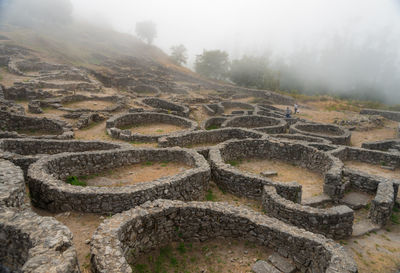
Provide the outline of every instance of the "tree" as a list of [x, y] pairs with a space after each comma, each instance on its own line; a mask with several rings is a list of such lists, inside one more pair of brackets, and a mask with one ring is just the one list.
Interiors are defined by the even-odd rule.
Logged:
[[151, 44], [156, 36], [157, 34], [156, 28], [156, 24], [154, 22], [150, 21], [144, 21], [142, 22], [138, 22], [137, 21], [135, 30], [138, 37], [142, 39], [147, 41], [148, 44]]
[[232, 62], [229, 78], [235, 83], [241, 86], [250, 87], [254, 87], [260, 89], [279, 89], [279, 75], [275, 72], [269, 68], [268, 61], [266, 57], [255, 57], [245, 56], [240, 59], [236, 60]]
[[200, 74], [207, 77], [220, 80], [224, 79], [228, 76], [229, 66], [229, 62], [228, 55], [225, 51], [215, 50], [208, 51], [203, 49], [203, 54], [196, 56], [195, 67], [195, 71]]
[[187, 50], [185, 46], [181, 44], [182, 45], [172, 46], [171, 49], [171, 53], [170, 57], [173, 62], [179, 65], [186, 64], [188, 56], [187, 55]]

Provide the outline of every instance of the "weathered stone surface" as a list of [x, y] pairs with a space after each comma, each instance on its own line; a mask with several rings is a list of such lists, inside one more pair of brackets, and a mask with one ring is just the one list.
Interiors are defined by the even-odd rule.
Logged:
[[30, 165], [44, 156], [66, 152], [78, 152], [115, 149], [124, 148], [131, 148], [129, 144], [100, 141], [67, 140], [52, 140], [42, 139], [20, 138], [18, 139], [0, 139], [0, 157], [8, 160], [21, 167], [25, 175], [26, 175]]
[[378, 185], [377, 193], [375, 197], [371, 203], [371, 208], [369, 214], [369, 216], [372, 222], [381, 226], [384, 226], [390, 218], [392, 214], [392, 210], [397, 196], [394, 189], [393, 182], [391, 181], [387, 181]]
[[266, 177], [278, 176], [277, 175], [279, 174], [275, 171], [268, 170], [261, 172], [260, 175]]
[[287, 126], [286, 120], [277, 118], [257, 115], [249, 115], [247, 116], [239, 116], [231, 117], [222, 123], [221, 127], [236, 127], [251, 128], [258, 131], [270, 134], [277, 134], [286, 132]]
[[276, 268], [265, 261], [261, 260], [258, 260], [252, 267], [252, 271], [255, 273], [281, 273], [281, 271], [278, 271]]
[[197, 123], [191, 120], [173, 115], [159, 113], [145, 112], [140, 113], [129, 113], [121, 114], [114, 116], [107, 120], [106, 127], [108, 133], [111, 137], [127, 141], [136, 141], [155, 142], [161, 137], [167, 136], [167, 134], [161, 135], [155, 135], [133, 134], [128, 130], [122, 130], [118, 128], [121, 127], [131, 125], [136, 125], [154, 123], [164, 123], [171, 124], [187, 128], [188, 131], [192, 131], [198, 128]]
[[379, 115], [391, 120], [398, 121], [400, 122], [400, 112], [396, 111], [390, 111], [374, 109], [362, 109], [360, 112], [360, 114], [373, 115]]
[[10, 162], [5, 160], [0, 159], [0, 207], [20, 207], [24, 203], [25, 189], [25, 183], [22, 171], [21, 169]]
[[316, 233], [319, 233], [331, 238], [337, 239], [349, 237], [352, 233], [352, 229], [354, 218], [354, 212], [346, 206], [337, 206], [326, 209], [315, 208], [292, 202], [278, 195], [275, 188], [271, 186], [264, 186], [264, 189], [262, 199], [262, 205], [267, 214], [283, 221]]
[[291, 133], [307, 135], [324, 138], [330, 141], [334, 144], [346, 145], [350, 145], [351, 133], [346, 129], [339, 126], [334, 125], [330, 124], [314, 123], [305, 123], [299, 122], [290, 126], [289, 132]]
[[194, 146], [197, 144], [207, 143], [211, 145], [204, 147], [193, 148], [198, 152], [208, 158], [209, 149], [217, 144], [225, 141], [231, 139], [257, 138], [261, 138], [265, 136], [265, 135], [259, 132], [243, 128], [221, 128], [223, 129], [207, 130], [200, 130], [189, 132], [178, 133], [165, 137], [159, 138], [158, 143], [159, 147], [171, 147], [175, 146], [186, 147]]
[[158, 98], [153, 98], [150, 97], [142, 99], [142, 103], [143, 103], [150, 106], [154, 108], [159, 108], [157, 109], [165, 110], [165, 113], [170, 114], [175, 114], [180, 116], [187, 117], [189, 116], [190, 110], [187, 106], [178, 104], [173, 102]]
[[39, 273], [46, 272], [69, 273], [80, 273], [76, 251], [72, 243], [72, 235], [68, 228], [51, 217], [42, 217], [28, 209], [20, 210], [13, 208], [0, 208], [0, 247], [0, 264], [12, 270], [12, 272], [26, 272]]
[[296, 271], [296, 267], [293, 266], [289, 260], [283, 257], [276, 253], [270, 255], [268, 259], [274, 266], [284, 273], [293, 273]]
[[91, 240], [91, 259], [94, 272], [116, 272], [127, 273], [132, 271], [128, 263], [134, 263], [141, 255], [170, 242], [178, 240], [191, 241], [203, 241], [215, 238], [241, 238], [275, 250], [281, 249], [286, 251], [288, 257], [299, 270], [318, 273], [327, 272], [356, 273], [358, 268], [355, 263], [340, 245], [331, 240], [294, 227], [243, 207], [234, 207], [226, 203], [208, 202], [186, 202], [167, 200], [156, 200], [116, 215], [106, 220], [96, 231]]
[[[42, 158], [30, 166], [28, 173], [28, 177], [31, 200], [35, 206], [52, 211], [67, 211], [71, 210], [87, 212], [104, 213], [117, 213], [131, 208], [150, 200], [161, 198], [167, 199], [194, 200], [198, 199], [208, 187], [210, 175], [210, 168], [204, 157], [194, 151], [178, 148], [155, 149], [149, 148], [134, 149], [125, 149], [79, 153], [65, 153]], [[148, 182], [119, 187], [82, 187], [70, 185], [64, 181], [67, 177], [73, 175], [77, 176], [90, 174], [145, 161], [159, 162], [166, 161], [182, 162], [191, 166], [192, 168], [172, 176], [164, 177]]]

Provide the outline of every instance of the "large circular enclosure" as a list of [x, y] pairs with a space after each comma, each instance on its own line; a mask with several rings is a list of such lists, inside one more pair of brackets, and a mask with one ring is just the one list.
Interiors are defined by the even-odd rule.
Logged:
[[23, 210], [11, 208], [6, 209], [0, 209], [0, 272], [46, 272], [69, 273], [76, 273], [80, 272], [75, 248], [72, 244], [72, 235], [68, 228], [51, 217], [42, 217], [27, 209]]
[[290, 133], [307, 135], [324, 138], [331, 141], [333, 144], [346, 145], [350, 145], [351, 133], [346, 129], [339, 126], [329, 124], [313, 123], [300, 123], [300, 122], [292, 125], [289, 130]]
[[191, 150], [178, 148], [160, 149], [143, 148], [141, 149], [124, 149], [70, 154], [66, 153], [42, 158], [30, 166], [28, 173], [29, 186], [32, 203], [38, 207], [52, 211], [77, 211], [101, 213], [117, 213], [158, 198], [188, 200], [195, 200], [200, 197], [208, 186], [210, 174], [210, 169], [204, 157]]
[[313, 272], [317, 273], [328, 272], [357, 273], [357, 267], [353, 259], [349, 257], [343, 248], [333, 241], [298, 228], [286, 224], [274, 218], [271, 218], [243, 207], [235, 207], [225, 203], [211, 202], [185, 202], [166, 200], [156, 200], [107, 219], [97, 230], [92, 238], [91, 251], [92, 266], [95, 272], [106, 272], [131, 273], [138, 259], [144, 254], [174, 241], [202, 242], [216, 238], [241, 238], [257, 246], [264, 246], [280, 253], [285, 253], [285, 257], [294, 263], [296, 269], [302, 272]]
[[194, 130], [198, 127], [197, 123], [191, 120], [173, 115], [149, 112], [143, 112], [139, 113], [127, 113], [114, 116], [108, 120], [106, 124], [107, 132], [111, 137], [127, 141], [132, 141], [155, 142], [161, 137], [166, 136], [171, 133], [187, 130]]
[[211, 148], [209, 155], [212, 171], [212, 176], [215, 183], [222, 189], [236, 195], [259, 199], [264, 185], [271, 185], [275, 187], [278, 193], [283, 197], [294, 202], [300, 202], [301, 198], [301, 188], [303, 188], [303, 193], [304, 197], [309, 197], [323, 192], [335, 194], [338, 187], [343, 187], [341, 180], [342, 163], [336, 158], [328, 154], [298, 142], [285, 140], [270, 139], [251, 139], [228, 141]]
[[254, 115], [248, 116], [239, 116], [230, 118], [221, 124], [222, 127], [238, 127], [249, 128], [266, 133], [273, 134], [282, 133], [286, 132], [287, 124], [285, 120], [271, 117]]

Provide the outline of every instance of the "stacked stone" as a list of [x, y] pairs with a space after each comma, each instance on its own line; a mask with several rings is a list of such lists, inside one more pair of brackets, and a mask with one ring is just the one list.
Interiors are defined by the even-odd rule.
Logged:
[[395, 195], [394, 185], [391, 181], [387, 181], [389, 182], [379, 184], [375, 198], [372, 200], [371, 207], [369, 214], [369, 216], [372, 222], [377, 224], [381, 226], [384, 226], [390, 218], [392, 214], [393, 207], [396, 200], [397, 194]]
[[213, 146], [224, 141], [232, 139], [239, 139], [252, 138], [256, 139], [264, 137], [262, 133], [255, 131], [247, 129], [241, 128], [221, 128], [223, 129], [209, 130], [201, 130], [190, 132], [184, 132], [161, 138], [158, 141], [158, 145], [161, 147], [171, 147], [176, 146], [185, 147], [189, 147], [192, 145], [207, 143], [211, 146], [195, 148], [197, 152], [208, 158], [209, 149]]
[[332, 142], [328, 140], [323, 138], [318, 137], [314, 137], [300, 134], [274, 134], [273, 137], [283, 139], [296, 140], [300, 141], [316, 143], [329, 144]]
[[374, 150], [386, 151], [387, 152], [393, 150], [393, 151], [396, 150], [399, 152], [400, 152], [400, 139], [393, 139], [389, 140], [385, 140], [364, 143], [362, 144], [362, 148]]
[[144, 98], [142, 101], [143, 103], [152, 107], [158, 109], [164, 110], [164, 113], [169, 114], [173, 114], [184, 117], [188, 117], [190, 112], [190, 110], [187, 106], [178, 104], [173, 102], [158, 98], [150, 97], [148, 98]]
[[400, 112], [398, 111], [390, 111], [374, 109], [362, 109], [360, 112], [360, 114], [369, 115], [379, 115], [384, 117], [390, 120], [396, 121], [400, 122]]
[[141, 255], [170, 242], [178, 240], [191, 241], [204, 241], [215, 238], [240, 238], [271, 249], [277, 251], [293, 261], [297, 268], [303, 272], [307, 271], [316, 273], [329, 272], [356, 273], [357, 267], [354, 261], [348, 256], [343, 247], [333, 241], [298, 228], [286, 224], [278, 220], [242, 207], [231, 206], [226, 203], [208, 202], [186, 202], [163, 200], [157, 200], [114, 216], [102, 223], [93, 236], [91, 243], [91, 259], [94, 272], [110, 272], [131, 273], [132, 271], [128, 263], [133, 264]]
[[35, 101], [30, 101], [28, 105], [28, 110], [30, 113], [39, 114], [43, 113], [43, 111], [40, 106], [40, 101], [34, 100]]
[[[204, 157], [192, 150], [177, 148], [159, 149], [143, 148], [141, 149], [125, 149], [78, 153], [65, 153], [42, 158], [30, 166], [28, 173], [29, 186], [32, 203], [36, 206], [53, 212], [64, 211], [77, 211], [99, 213], [117, 213], [131, 208], [150, 200], [154, 200], [159, 198], [185, 200], [195, 200], [201, 197], [208, 187], [210, 175], [210, 168]], [[89, 175], [103, 171], [146, 161], [157, 162], [169, 161], [174, 162], [180, 162], [190, 165], [192, 168], [172, 176], [164, 177], [144, 183], [140, 183], [133, 185], [117, 187], [81, 187], [68, 184], [63, 181], [68, 177], [73, 176]]]
[[287, 129], [287, 124], [285, 120], [271, 117], [255, 115], [250, 115], [248, 116], [239, 116], [228, 118], [226, 121], [222, 123], [221, 127], [234, 127], [253, 128], [253, 129], [264, 133], [273, 134], [285, 133]]
[[130, 145], [122, 143], [117, 143], [98, 141], [89, 141], [67, 140], [53, 140], [39, 139], [24, 138], [16, 139], [0, 139], [0, 157], [8, 160], [21, 167], [26, 176], [30, 165], [44, 156], [66, 152], [80, 152], [100, 150], [106, 150], [132, 147]]
[[208, 115], [212, 116], [216, 115], [220, 115], [224, 113], [224, 108], [222, 107], [218, 104], [202, 104], [203, 108]]
[[9, 113], [4, 111], [0, 111], [0, 129], [3, 129], [3, 131], [28, 130], [34, 130], [45, 131], [51, 133], [48, 135], [38, 136], [34, 138], [53, 138], [64, 139], [73, 138], [74, 134], [70, 126], [66, 122], [58, 120], [45, 118], [33, 117]]
[[146, 85], [138, 85], [129, 89], [137, 94], [137, 95], [142, 96], [160, 96], [161, 94], [161, 93], [160, 89], [154, 86]]
[[341, 239], [351, 236], [354, 217], [354, 211], [345, 205], [337, 206], [326, 209], [315, 208], [295, 203], [282, 197], [277, 193], [275, 188], [271, 186], [264, 186], [262, 201], [263, 207], [267, 214], [285, 222], [305, 229], [309, 231], [321, 234], [334, 239]]
[[0, 159], [0, 207], [18, 207], [22, 206], [24, 202], [25, 192], [25, 186], [24, 177], [21, 169], [13, 164], [9, 161]]
[[142, 112], [138, 113], [128, 113], [116, 115], [107, 120], [106, 126], [108, 134], [112, 137], [118, 139], [130, 141], [157, 142], [160, 137], [168, 136], [166, 134], [156, 135], [132, 134], [130, 130], [122, 130], [118, 128], [120, 127], [127, 126], [132, 125], [132, 126], [144, 124], [149, 124], [157, 122], [162, 123], [171, 124], [187, 128], [188, 131], [192, 131], [198, 128], [197, 123], [189, 119], [184, 118], [173, 115], [158, 113], [146, 112]]
[[309, 123], [299, 122], [290, 126], [289, 133], [296, 134], [300, 134], [307, 135], [324, 138], [330, 141], [334, 144], [343, 145], [350, 145], [351, 134], [349, 130], [339, 126], [330, 124], [314, 123]]

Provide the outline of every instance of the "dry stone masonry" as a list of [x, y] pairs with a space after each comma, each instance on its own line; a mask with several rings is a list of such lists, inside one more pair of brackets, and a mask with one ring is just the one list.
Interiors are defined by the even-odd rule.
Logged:
[[11, 161], [15, 164], [23, 169], [25, 176], [30, 165], [45, 156], [55, 154], [67, 152], [80, 152], [91, 151], [106, 150], [124, 148], [129, 148], [130, 145], [122, 143], [117, 143], [97, 141], [64, 140], [31, 139], [33, 138], [22, 138], [18, 139], [0, 139], [0, 157]]
[[156, 142], [161, 137], [167, 136], [167, 134], [155, 135], [148, 135], [133, 133], [129, 130], [124, 130], [120, 129], [121, 127], [132, 126], [137, 126], [145, 124], [158, 123], [163, 123], [176, 125], [178, 126], [185, 127], [187, 131], [192, 131], [198, 128], [197, 123], [191, 120], [173, 115], [159, 113], [145, 112], [139, 113], [127, 113], [116, 115], [107, 120], [106, 126], [108, 134], [112, 137], [118, 139], [129, 141]]
[[173, 102], [158, 98], [149, 97], [147, 98], [142, 99], [142, 103], [143, 103], [154, 108], [156, 108], [164, 111], [164, 113], [171, 114], [180, 115], [178, 116], [188, 117], [189, 115], [190, 110], [187, 106], [181, 105], [174, 103]]
[[186, 202], [163, 200], [156, 200], [114, 216], [102, 223], [93, 236], [91, 243], [91, 259], [94, 272], [106, 272], [131, 273], [132, 269], [129, 264], [133, 264], [141, 255], [170, 242], [179, 240], [190, 241], [204, 241], [216, 238], [240, 238], [285, 254], [301, 272], [356, 273], [357, 267], [354, 261], [350, 258], [342, 247], [333, 241], [321, 236], [288, 225], [274, 218], [271, 218], [243, 207], [233, 207], [226, 203], [208, 202]]
[[330, 141], [334, 144], [345, 145], [350, 145], [351, 134], [348, 130], [336, 125], [329, 124], [309, 123], [305, 123], [299, 122], [290, 126], [289, 132], [295, 134], [300, 134], [307, 135], [324, 138]]
[[0, 159], [0, 207], [18, 207], [22, 206], [24, 202], [25, 192], [25, 183], [22, 170], [18, 167], [13, 164], [9, 161]]
[[[259, 132], [243, 128], [221, 128], [223, 129], [209, 130], [199, 130], [191, 132], [185, 132], [164, 137], [158, 140], [158, 145], [161, 147], [171, 147], [178, 146], [182, 147], [193, 148], [199, 153], [208, 158], [208, 155], [210, 147], [230, 139], [239, 139], [252, 138], [256, 139], [264, 137], [265, 135]], [[197, 147], [196, 149], [195, 145], [204, 144], [208, 146]]]
[[233, 117], [229, 118], [221, 124], [221, 127], [237, 127], [250, 128], [264, 133], [273, 134], [285, 133], [287, 129], [287, 124], [285, 120], [271, 117], [254, 115], [248, 116], [241, 116]]
[[[64, 211], [76, 211], [100, 213], [117, 213], [131, 208], [150, 200], [162, 198], [166, 199], [193, 200], [199, 199], [208, 187], [210, 175], [210, 169], [206, 160], [200, 154], [187, 149], [175, 148], [161, 149], [143, 148], [141, 149], [125, 149], [80, 153], [64, 153], [43, 158], [32, 164], [28, 171], [28, 180], [32, 203], [36, 206], [53, 212]], [[95, 174], [99, 172], [146, 161], [157, 162], [180, 162], [190, 165], [192, 168], [172, 176], [164, 177], [148, 182], [140, 183], [133, 185], [117, 187], [97, 187], [91, 186], [83, 187], [70, 185], [64, 181], [68, 177]]]

